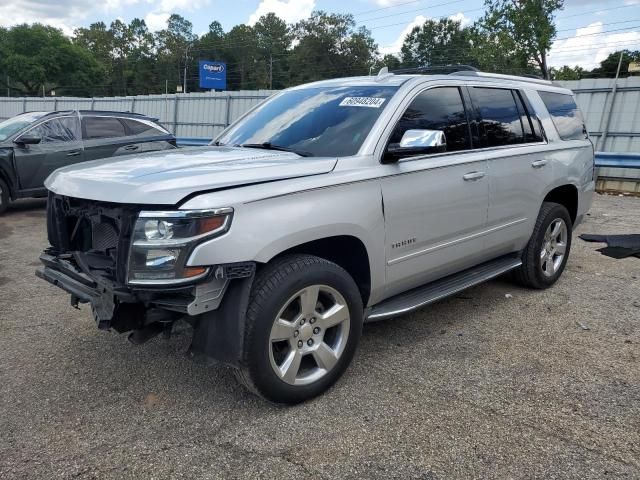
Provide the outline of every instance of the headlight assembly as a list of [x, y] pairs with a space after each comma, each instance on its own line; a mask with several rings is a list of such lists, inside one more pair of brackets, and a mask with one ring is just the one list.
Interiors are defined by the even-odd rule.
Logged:
[[177, 284], [186, 283], [205, 276], [208, 272], [208, 268], [199, 266], [186, 266], [186, 261], [194, 246], [202, 240], [212, 238], [223, 234], [229, 230], [233, 211], [230, 207], [221, 209], [173, 211], [142, 211], [139, 215], [134, 228], [129, 260], [128, 277], [128, 284]]

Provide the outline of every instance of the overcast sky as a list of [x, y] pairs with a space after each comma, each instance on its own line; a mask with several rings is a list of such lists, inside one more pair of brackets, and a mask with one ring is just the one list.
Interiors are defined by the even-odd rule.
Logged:
[[[467, 24], [483, 14], [483, 0], [232, 0], [105, 0], [100, 2], [84, 0], [0, 0], [0, 25], [7, 26], [25, 22], [40, 22], [56, 26], [71, 34], [74, 28], [102, 20], [107, 24], [116, 17], [128, 22], [135, 17], [144, 18], [152, 30], [162, 29], [170, 13], [178, 13], [191, 21], [197, 34], [205, 33], [213, 20], [219, 21], [227, 31], [235, 25], [242, 23], [254, 23], [261, 15], [272, 12], [289, 22], [294, 22], [309, 15], [314, 10], [354, 14], [357, 22], [371, 30], [383, 53], [397, 52], [405, 35], [413, 26], [431, 17], [454, 17]], [[593, 68], [610, 53], [621, 48], [640, 49], [640, 0], [565, 0], [565, 9], [559, 13], [557, 22], [558, 34], [549, 58], [550, 66], [579, 65], [588, 69]]]

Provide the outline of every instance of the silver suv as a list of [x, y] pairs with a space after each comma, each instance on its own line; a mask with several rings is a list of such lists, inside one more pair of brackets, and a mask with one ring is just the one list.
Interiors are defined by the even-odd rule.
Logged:
[[209, 147], [152, 153], [91, 162], [59, 169], [48, 178], [48, 233], [51, 246], [43, 253], [37, 275], [71, 294], [72, 304], [89, 303], [99, 328], [127, 332], [134, 343], [141, 343], [162, 332], [169, 335], [176, 321], [185, 320], [193, 327], [192, 356], [233, 365], [239, 380], [254, 392], [274, 402], [297, 403], [322, 393], [342, 375], [354, 356], [364, 322], [391, 318], [414, 310], [508, 271], [522, 285], [540, 289], [552, 286], [564, 271], [571, 245], [572, 231], [590, 207], [594, 190], [594, 152], [571, 92], [543, 80], [470, 72], [442, 75], [396, 75], [383, 72], [376, 76], [330, 80], [287, 89], [264, 102], [227, 129]]

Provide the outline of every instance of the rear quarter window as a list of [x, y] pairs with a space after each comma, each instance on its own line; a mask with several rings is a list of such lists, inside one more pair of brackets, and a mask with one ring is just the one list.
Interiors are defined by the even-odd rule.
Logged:
[[162, 129], [158, 126], [149, 121], [141, 121], [130, 119], [121, 119], [125, 123], [132, 135], [154, 136], [165, 135], [168, 133]]
[[561, 139], [566, 140], [587, 139], [586, 129], [583, 118], [574, 100], [572, 95], [539, 91], [539, 94], [549, 113]]

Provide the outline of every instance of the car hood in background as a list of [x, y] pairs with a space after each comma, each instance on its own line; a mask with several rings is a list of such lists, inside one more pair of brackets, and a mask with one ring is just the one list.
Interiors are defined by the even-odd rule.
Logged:
[[301, 157], [294, 153], [249, 148], [212, 146], [151, 153], [147, 154], [106, 159], [76, 164], [56, 170], [44, 183], [47, 188], [57, 194], [79, 198], [119, 203], [173, 205], [194, 193], [326, 173], [333, 171], [337, 158]]

